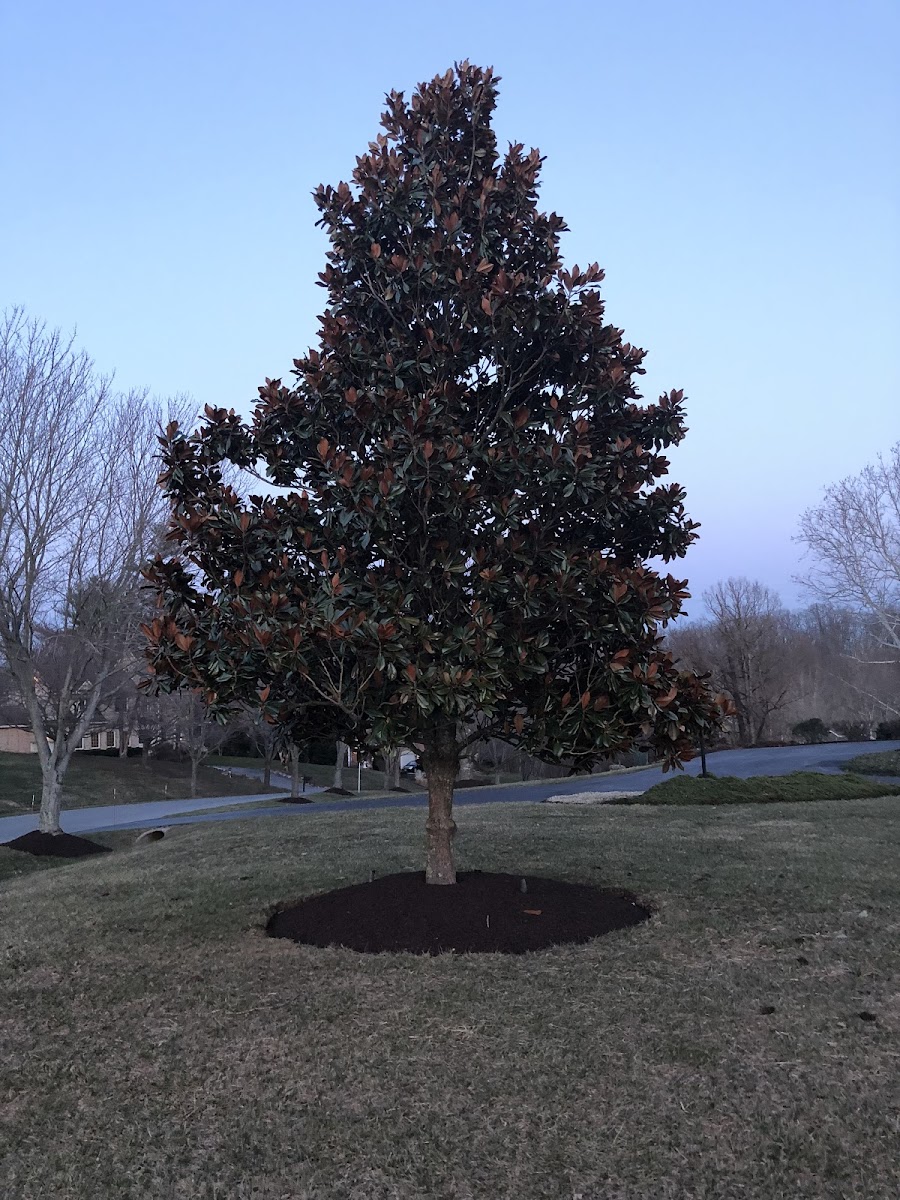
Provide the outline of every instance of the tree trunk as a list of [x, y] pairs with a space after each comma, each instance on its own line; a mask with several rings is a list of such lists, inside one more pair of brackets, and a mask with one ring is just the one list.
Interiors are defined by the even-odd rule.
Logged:
[[398, 751], [385, 756], [384, 766], [385, 768], [385, 783], [386, 787], [396, 789], [400, 788], [400, 771], [401, 757]]
[[133, 710], [126, 700], [120, 711], [119, 734], [119, 758], [128, 758], [128, 744], [130, 737], [133, 721]]
[[300, 779], [299, 756], [299, 749], [296, 745], [292, 744], [290, 750], [291, 776], [291, 798], [298, 798], [300, 795]]
[[429, 813], [426, 825], [426, 884], [449, 885], [457, 883], [452, 844], [456, 829], [452, 816], [452, 808], [454, 787], [459, 768], [459, 752], [456, 740], [455, 723], [444, 720], [434, 726], [425, 739], [423, 760], [428, 786]]
[[60, 820], [60, 814], [62, 795], [62, 782], [63, 772], [55, 764], [42, 771], [42, 789], [39, 822], [39, 830], [44, 833], [57, 834], [61, 833]]
[[[73, 750], [80, 742], [96, 710], [98, 691], [90, 697], [81, 715], [66, 737], [62, 727], [65, 698], [61, 698], [57, 714], [57, 732], [51, 749], [36, 691], [34, 674], [22, 676], [13, 669], [13, 675], [19, 684], [31, 717], [32, 729], [42, 776], [42, 793], [39, 820], [39, 831], [56, 835], [61, 832], [60, 815], [62, 796], [62, 781], [69, 766]], [[9, 665], [22, 667], [21, 661], [14, 661]]]
[[190, 789], [192, 798], [196, 798], [198, 785], [198, 771], [199, 761], [195, 758], [191, 758], [191, 782]]
[[265, 790], [270, 790], [271, 786], [271, 773], [273, 756], [273, 752], [271, 746], [267, 750], [264, 758], [263, 775], [263, 786]]
[[335, 765], [333, 779], [333, 787], [343, 789], [343, 770], [346, 759], [346, 744], [340, 740], [336, 740], [336, 752]]

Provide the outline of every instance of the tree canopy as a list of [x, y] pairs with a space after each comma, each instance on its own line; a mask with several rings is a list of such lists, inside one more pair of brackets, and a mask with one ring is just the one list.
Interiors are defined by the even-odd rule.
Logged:
[[[683, 394], [675, 390], [643, 405], [638, 387], [644, 354], [605, 319], [599, 266], [565, 268], [559, 256], [563, 219], [537, 207], [541, 155], [516, 143], [500, 154], [491, 124], [498, 89], [494, 73], [464, 63], [405, 96], [391, 92], [379, 134], [345, 183], [318, 187], [314, 197], [331, 246], [319, 281], [327, 295], [317, 347], [295, 361], [293, 384], [267, 379], [249, 423], [225, 408], [208, 409], [202, 427], [189, 435], [172, 425], [165, 440], [163, 484], [171, 502], [174, 557], [156, 562], [149, 573], [161, 596], [161, 612], [149, 628], [151, 664], [165, 687], [180, 683], [202, 688], [213, 705], [254, 697], [272, 721], [328, 720], [359, 745], [419, 745], [430, 782], [428, 879], [452, 883], [450, 800], [460, 751], [477, 737], [499, 737], [542, 757], [584, 766], [639, 743], [653, 746], [670, 765], [689, 757], [698, 733], [717, 724], [721, 709], [699, 677], [681, 669], [661, 644], [660, 630], [681, 611], [686, 583], [647, 564], [680, 558], [696, 535], [679, 484], [660, 482], [670, 466], [663, 452], [684, 437]], [[229, 463], [259, 473], [278, 493], [242, 496], [222, 475]]]

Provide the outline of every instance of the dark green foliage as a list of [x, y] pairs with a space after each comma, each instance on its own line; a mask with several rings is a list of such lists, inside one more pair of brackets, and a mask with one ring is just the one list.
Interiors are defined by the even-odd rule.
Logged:
[[320, 740], [312, 739], [305, 745], [305, 760], [310, 763], [334, 767], [336, 754], [335, 740]]
[[[559, 255], [563, 220], [536, 207], [541, 155], [517, 145], [500, 155], [491, 125], [497, 86], [492, 73], [464, 64], [418, 89], [410, 102], [393, 92], [377, 139], [357, 162], [352, 182], [317, 189], [315, 197], [331, 247], [320, 280], [328, 295], [318, 347], [295, 361], [295, 383], [267, 380], [250, 425], [224, 409], [208, 409], [204, 426], [190, 436], [171, 426], [165, 440], [163, 482], [172, 504], [172, 539], [178, 556], [151, 569], [163, 610], [149, 628], [151, 665], [164, 688], [180, 682], [203, 689], [213, 706], [255, 698], [272, 721], [372, 745], [422, 744], [446, 758], [475, 736], [499, 737], [540, 756], [584, 765], [640, 744], [652, 745], [668, 764], [689, 756], [700, 732], [716, 729], [722, 709], [697, 676], [680, 670], [660, 644], [660, 628], [680, 612], [685, 582], [647, 567], [646, 559], [678, 559], [696, 535], [678, 483], [660, 483], [669, 468], [663, 452], [685, 436], [682, 392], [642, 405], [638, 385], [644, 355], [605, 319], [599, 267], [564, 269]], [[262, 469], [286, 494], [240, 498], [222, 479], [226, 464]]]
[[827, 726], [820, 718], [816, 717], [800, 722], [792, 727], [792, 733], [794, 737], [808, 744], [819, 744], [829, 740], [829, 732]]
[[887, 720], [879, 723], [876, 729], [876, 740], [900, 740], [900, 717], [895, 720]]
[[831, 775], [809, 772], [796, 772], [789, 775], [743, 779], [732, 777], [701, 777], [681, 775], [656, 785], [640, 795], [611, 802], [618, 804], [685, 805], [762, 804], [873, 798], [899, 790], [897, 785], [883, 784], [851, 775]]

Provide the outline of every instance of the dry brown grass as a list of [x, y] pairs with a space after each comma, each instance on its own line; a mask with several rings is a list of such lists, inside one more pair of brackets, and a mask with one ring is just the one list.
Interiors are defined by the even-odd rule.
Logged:
[[12, 880], [4, 884], [0, 1021], [0, 1195], [11, 1200], [377, 1200], [443, 1197], [612, 1200], [894, 1200], [900, 1193], [897, 1110], [900, 1033], [898, 802], [882, 799], [836, 804], [699, 809], [557, 808], [507, 805], [461, 812], [460, 864], [627, 885], [651, 902], [657, 914], [649, 924], [589, 944], [527, 956], [364, 956], [267, 940], [260, 928], [274, 902], [378, 873], [419, 867], [422, 814], [406, 811], [306, 815], [174, 830], [159, 844]]

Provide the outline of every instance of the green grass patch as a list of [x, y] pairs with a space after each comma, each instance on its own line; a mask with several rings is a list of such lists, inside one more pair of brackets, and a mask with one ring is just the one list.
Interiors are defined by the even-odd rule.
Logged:
[[421, 1200], [601, 1199], [896, 1200], [900, 1190], [896, 1135], [900, 951], [900, 808], [889, 798], [832, 805], [786, 804], [780, 808], [555, 808], [540, 804], [461, 809], [457, 844], [460, 867], [512, 871], [630, 887], [655, 909], [650, 923], [591, 942], [518, 958], [490, 955], [425, 958], [319, 950], [265, 938], [261, 929], [274, 903], [422, 864], [422, 813], [399, 810], [294, 816], [175, 829], [161, 842], [8, 880], [0, 889], [4, 931], [0, 966], [0, 1195], [29, 1200]]
[[829, 775], [812, 772], [796, 772], [782, 776], [763, 776], [746, 779], [731, 777], [706, 777], [679, 775], [651, 787], [645, 793], [609, 802], [618, 805], [715, 805], [784, 803], [864, 799], [900, 793], [900, 784], [881, 783], [851, 775]]
[[[125, 758], [76, 754], [72, 758], [63, 786], [63, 809], [173, 799], [190, 798], [190, 764], [151, 759], [146, 766], [139, 757]], [[32, 796], [39, 807], [41, 792], [41, 771], [36, 755], [0, 753], [0, 815], [14, 815], [32, 811]], [[202, 766], [198, 773], [198, 797], [257, 794], [264, 790], [260, 781], [245, 777], [232, 777], [209, 766]]]
[[893, 750], [859, 755], [842, 764], [842, 769], [861, 774], [895, 775], [900, 776], [900, 750]]

